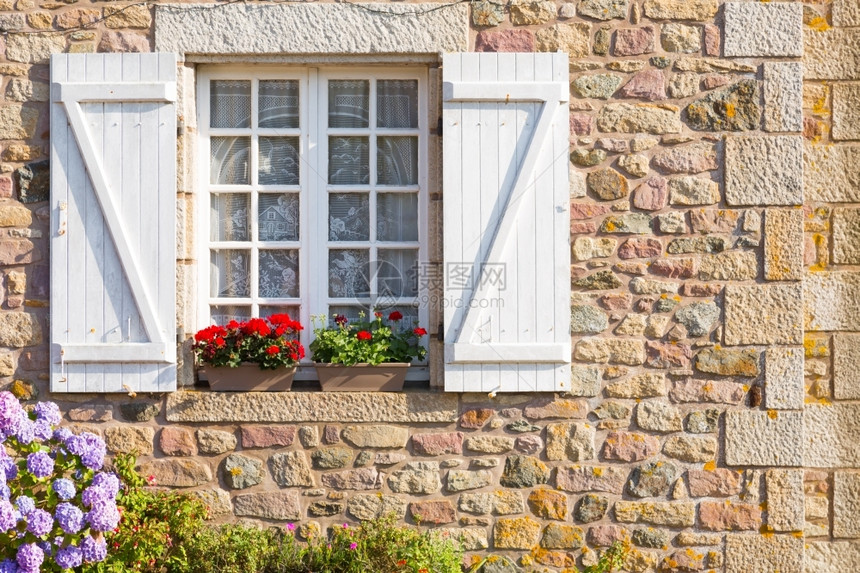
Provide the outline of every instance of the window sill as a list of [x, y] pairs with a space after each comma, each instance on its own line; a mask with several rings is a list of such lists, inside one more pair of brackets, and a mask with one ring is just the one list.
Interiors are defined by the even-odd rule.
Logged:
[[405, 392], [332, 392], [310, 391], [272, 392], [214, 392], [206, 390], [181, 390], [168, 394], [166, 404], [166, 419], [171, 422], [250, 422], [283, 423], [320, 422], [345, 423], [385, 422], [392, 423], [449, 423], [457, 421], [459, 395], [425, 388], [412, 388], [413, 384], [408, 384]]

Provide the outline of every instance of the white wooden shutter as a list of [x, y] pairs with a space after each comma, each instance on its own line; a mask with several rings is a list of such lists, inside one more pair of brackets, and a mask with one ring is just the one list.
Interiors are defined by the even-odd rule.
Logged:
[[176, 389], [175, 305], [176, 147], [176, 59], [174, 54], [58, 54], [51, 57], [51, 390], [57, 392], [155, 392]]
[[560, 391], [570, 388], [570, 292], [568, 55], [561, 53], [464, 53], [445, 55], [443, 62], [443, 174], [445, 301], [444, 317], [445, 351], [445, 389], [451, 391]]

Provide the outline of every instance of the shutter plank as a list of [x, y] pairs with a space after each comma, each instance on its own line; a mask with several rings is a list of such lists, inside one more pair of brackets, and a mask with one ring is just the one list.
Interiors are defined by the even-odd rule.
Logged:
[[[446, 335], [445, 369], [447, 390], [484, 391], [551, 391], [569, 384], [570, 339], [567, 327], [559, 334], [562, 313], [569, 313], [569, 239], [564, 238], [562, 248], [554, 244], [559, 236], [556, 191], [562, 183], [567, 194], [567, 128], [567, 68], [559, 66], [565, 54], [473, 54], [447, 55], [444, 61], [446, 130], [443, 135], [445, 142], [445, 261], [451, 263], [458, 248], [464, 261], [476, 261], [474, 273], [480, 273], [483, 262], [507, 264], [505, 290], [480, 282], [475, 293], [446, 291], [445, 331]], [[465, 73], [450, 74], [456, 65], [465, 66], [468, 59], [477, 60], [478, 80]], [[501, 308], [469, 308], [485, 306], [496, 296], [504, 302]], [[459, 112], [463, 118], [461, 134], [451, 128]], [[461, 164], [448, 154], [456, 149], [455, 139], [459, 139]], [[488, 157], [494, 153], [499, 161], [491, 175]], [[479, 126], [466, 119], [477, 110], [480, 116]], [[468, 238], [477, 233], [483, 239], [479, 245], [470, 244]], [[480, 382], [471, 375], [474, 366], [481, 366]], [[462, 385], [450, 382], [462, 372], [465, 378]], [[473, 206], [475, 189], [480, 189], [477, 210]], [[505, 205], [505, 212], [493, 218], [493, 210]], [[478, 158], [471, 152], [478, 137]], [[559, 157], [565, 169], [557, 167]]]
[[[175, 389], [175, 346], [167, 333], [175, 319], [175, 286], [161, 276], [175, 277], [175, 168], [158, 169], [159, 161], [175, 154], [175, 107], [163, 98], [175, 95], [175, 70], [168, 69], [175, 57], [169, 54], [162, 65], [157, 54], [64, 54], [52, 56], [52, 160], [52, 223], [52, 323], [59, 326], [52, 329], [52, 390], [81, 392], [164, 391]], [[59, 209], [63, 196], [68, 198], [68, 231], [61, 236], [53, 231], [60, 224]], [[160, 89], [135, 89], [143, 79]], [[68, 172], [66, 182], [56, 174]], [[64, 299], [56, 295], [66, 290]]]
[[[463, 213], [462, 196], [459, 190], [459, 178], [462, 171], [463, 160], [462, 131], [462, 107], [448, 107], [443, 110], [443, 179], [447, 182], [449, 177], [458, 177], [457, 185], [453, 193], [443, 195], [444, 223], [450, 229], [444, 234], [443, 249], [444, 300], [443, 315], [446, 339], [456, 338], [457, 334], [451, 325], [459, 324], [459, 313], [454, 304], [458, 297], [450, 290], [448, 264], [452, 261], [458, 262], [463, 260], [462, 243], [462, 236], [459, 231], [463, 224]], [[445, 388], [451, 391], [464, 392], [464, 378], [462, 366], [446, 367], [444, 373]], [[459, 82], [462, 78], [462, 54], [449, 54], [444, 56], [444, 75]]]
[[[86, 195], [86, 213], [84, 221], [87, 244], [85, 260], [86, 272], [85, 285], [93, 284], [104, 280], [104, 266], [106, 233], [105, 224], [96, 194], [90, 191]], [[105, 335], [104, 324], [104, 307], [105, 289], [86, 288], [85, 293], [85, 342], [92, 345], [102, 342]], [[84, 117], [84, 122], [92, 139], [93, 151], [104, 150], [104, 102], [93, 102], [80, 104]], [[104, 365], [96, 363], [87, 363], [86, 368], [86, 392], [103, 392], [105, 388], [104, 379]], [[100, 83], [104, 82], [104, 59], [95, 54], [86, 54], [86, 70], [85, 77], [87, 82]]]
[[[104, 281], [106, 286], [105, 290], [104, 319], [103, 327], [104, 343], [121, 343], [124, 339], [121, 319], [123, 299], [125, 290], [119, 285], [125, 285], [122, 268], [112, 244], [109, 240], [106, 246], [109, 252], [105, 259]], [[106, 173], [106, 179], [115, 186], [119, 200], [122, 200], [122, 115], [122, 104], [115, 102], [104, 102], [104, 144], [102, 148], [103, 165]], [[103, 364], [105, 376], [104, 392], [122, 392], [124, 364], [118, 363]], [[104, 81], [109, 84], [120, 85], [122, 80], [121, 54], [106, 54], [104, 60]]]
[[[67, 129], [68, 141], [69, 200], [68, 205], [68, 265], [62, 276], [68, 276], [76, 269], [85, 269], [86, 245], [86, 228], [84, 222], [87, 206], [87, 194], [92, 192], [86, 172], [71, 129]], [[85, 299], [86, 286], [84, 280], [68, 281], [69, 315], [66, 341], [81, 338], [86, 331], [85, 315], [80, 305]], [[86, 365], [66, 363], [68, 375], [68, 391], [83, 392], [87, 391], [86, 380]], [[84, 58], [73, 58], [68, 61], [68, 73], [70, 78], [86, 77], [86, 63]], [[51, 303], [53, 308], [54, 300], [52, 291]], [[63, 113], [63, 122], [67, 121]]]

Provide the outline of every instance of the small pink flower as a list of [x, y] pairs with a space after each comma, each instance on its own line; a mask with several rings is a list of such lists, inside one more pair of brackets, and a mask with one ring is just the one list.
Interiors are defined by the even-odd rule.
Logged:
[[295, 530], [295, 526], [296, 527], [294, 523], [288, 523], [287, 525], [287, 529], [291, 531]]
[[349, 549], [351, 550], [355, 550], [357, 546], [357, 544], [358, 543], [354, 542], [350, 544]]

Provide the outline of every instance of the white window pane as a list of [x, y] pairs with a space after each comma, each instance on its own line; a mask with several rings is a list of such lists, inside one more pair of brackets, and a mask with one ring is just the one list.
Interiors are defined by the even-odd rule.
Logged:
[[210, 184], [249, 184], [249, 167], [250, 137], [211, 137], [210, 142]]
[[418, 195], [414, 193], [378, 193], [377, 198], [377, 241], [418, 241]]
[[259, 296], [266, 298], [294, 298], [300, 296], [299, 281], [299, 250], [261, 250], [259, 254]]
[[272, 193], [261, 193], [258, 197], [258, 232], [260, 241], [299, 241], [299, 233], [300, 199], [297, 193], [276, 194]]
[[251, 317], [251, 310], [250, 306], [236, 305], [214, 305], [209, 308], [212, 324], [225, 325], [232, 320], [239, 322], [247, 320]]
[[251, 111], [251, 82], [246, 80], [212, 80], [210, 87], [210, 126], [214, 128], [245, 128], [250, 127]]
[[328, 94], [329, 98], [328, 111], [328, 125], [332, 128], [361, 128], [369, 126], [369, 107], [370, 97], [369, 80], [330, 80], [328, 84]]
[[295, 80], [261, 80], [259, 84], [259, 115], [258, 126], [264, 128], [299, 128], [299, 82]]
[[299, 185], [299, 137], [259, 137], [258, 160], [259, 164], [258, 173], [258, 182], [262, 185]]
[[210, 252], [210, 283], [211, 287], [210, 296], [217, 297], [250, 297], [250, 251], [233, 249], [217, 249]]
[[418, 137], [384, 137], [377, 138], [377, 179], [379, 185], [414, 185], [418, 183]]
[[369, 184], [369, 141], [367, 137], [329, 137], [329, 183], [339, 185]]
[[334, 241], [369, 241], [370, 220], [369, 205], [369, 196], [365, 193], [355, 193], [347, 194], [329, 194], [329, 240]]
[[329, 254], [329, 296], [340, 298], [356, 298], [367, 297], [370, 291], [369, 280], [369, 251], [362, 249], [330, 249]]
[[250, 195], [243, 193], [239, 194], [213, 193], [210, 197], [210, 241], [246, 241], [250, 239], [248, 216], [250, 209]]
[[412, 297], [417, 296], [417, 273], [418, 251], [414, 249], [379, 249], [376, 275], [378, 288], [378, 296], [381, 300], [387, 297]]
[[379, 80], [377, 84], [377, 126], [387, 128], [418, 128], [418, 80]]

